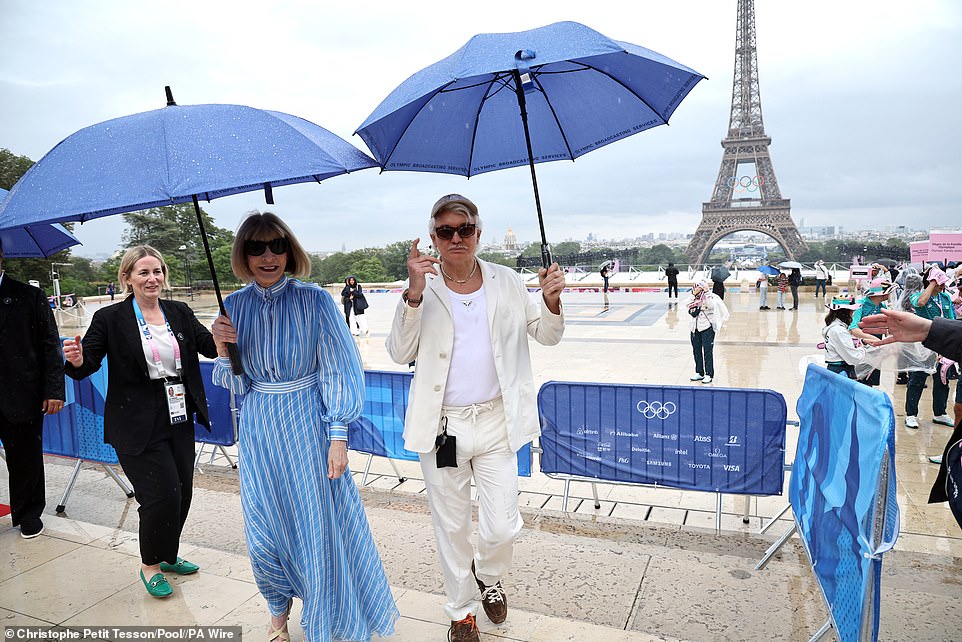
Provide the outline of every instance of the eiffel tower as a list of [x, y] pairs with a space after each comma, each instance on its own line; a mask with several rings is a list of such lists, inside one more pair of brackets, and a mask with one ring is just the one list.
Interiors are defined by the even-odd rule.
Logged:
[[761, 109], [753, 0], [739, 0], [738, 9], [732, 101], [728, 134], [721, 143], [724, 153], [711, 200], [702, 206], [702, 220], [686, 251], [689, 260], [697, 264], [704, 264], [715, 244], [731, 233], [748, 230], [761, 232], [777, 241], [789, 260], [808, 249], [790, 215], [790, 199], [782, 198], [772, 166], [769, 150], [772, 138], [765, 134]]

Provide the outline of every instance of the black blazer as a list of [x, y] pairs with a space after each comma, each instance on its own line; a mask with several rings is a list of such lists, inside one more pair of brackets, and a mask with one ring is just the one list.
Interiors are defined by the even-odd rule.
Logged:
[[[962, 363], [962, 321], [936, 318], [923, 345], [949, 359]], [[948, 501], [948, 495], [946, 486], [947, 476], [948, 451], [951, 446], [962, 439], [962, 419], [956, 425], [953, 432], [945, 446], [943, 454], [943, 460], [930, 493], [929, 503], [936, 503]], [[962, 385], [961, 381], [955, 385]]]
[[25, 423], [36, 419], [42, 415], [42, 404], [45, 399], [65, 400], [64, 372], [61, 344], [56, 323], [47, 298], [41, 290], [4, 275], [0, 284], [0, 414], [10, 423]]
[[[167, 407], [157, 407], [153, 385], [149, 377], [138, 324], [133, 308], [133, 294], [123, 301], [96, 311], [82, 342], [84, 362], [77, 369], [68, 362], [64, 365], [66, 374], [75, 379], [81, 379], [97, 371], [104, 357], [108, 358], [108, 386], [104, 417], [104, 440], [119, 453], [137, 455], [146, 448], [157, 413], [167, 414]], [[198, 353], [212, 358], [216, 356], [216, 346], [210, 331], [197, 320], [192, 310], [185, 303], [161, 300], [160, 305], [179, 343], [183, 369], [182, 374], [189, 401], [188, 407], [196, 412], [198, 422], [209, 428], [209, 413], [199, 365]]]

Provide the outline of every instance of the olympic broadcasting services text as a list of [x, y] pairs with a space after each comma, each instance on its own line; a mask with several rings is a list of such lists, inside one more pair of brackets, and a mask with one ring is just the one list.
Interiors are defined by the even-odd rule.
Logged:
[[242, 628], [238, 626], [194, 626], [190, 627], [166, 626], [162, 627], [136, 626], [114, 626], [66, 628], [51, 629], [46, 627], [8, 626], [4, 628], [4, 640], [44, 641], [76, 641], [95, 640], [106, 641], [129, 640], [219, 640], [240, 642], [242, 638]]

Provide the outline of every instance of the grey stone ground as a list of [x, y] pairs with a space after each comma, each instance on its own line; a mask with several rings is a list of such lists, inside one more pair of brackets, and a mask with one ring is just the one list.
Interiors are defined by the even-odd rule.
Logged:
[[[708, 640], [806, 640], [826, 620], [827, 614], [798, 539], [788, 542], [765, 569], [755, 572], [754, 565], [783, 530], [779, 524], [764, 536], [608, 517], [591, 517], [545, 509], [524, 509], [525, 527], [516, 547], [516, 563], [506, 583], [511, 607], [527, 614], [539, 614], [611, 629], [594, 629], [593, 635], [608, 635], [609, 630], [637, 631], [661, 639]], [[962, 611], [962, 558], [895, 550], [885, 556], [882, 596], [881, 640], [958, 640]], [[434, 539], [423, 493], [377, 490], [369, 484], [361, 493], [391, 585], [429, 596], [407, 617], [441, 622], [441, 575], [435, 559]], [[244, 546], [236, 471], [226, 467], [203, 465], [195, 484], [195, 499], [183, 538], [186, 545], [230, 553], [231, 564], [243, 566]], [[137, 513], [134, 500], [128, 500], [98, 466], [86, 464], [67, 504], [66, 516], [112, 529], [111, 546], [136, 550]], [[49, 505], [55, 505], [72, 469], [68, 461], [51, 459], [48, 467]], [[0, 583], [0, 592], [9, 591], [15, 578]]]

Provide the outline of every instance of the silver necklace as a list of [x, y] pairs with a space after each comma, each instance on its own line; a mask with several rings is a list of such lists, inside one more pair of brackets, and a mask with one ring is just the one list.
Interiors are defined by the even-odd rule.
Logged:
[[459, 284], [464, 284], [468, 282], [474, 275], [478, 267], [477, 259], [474, 264], [473, 268], [471, 272], [467, 278], [463, 280], [453, 278], [446, 273], [443, 267], [443, 263], [439, 265], [442, 275], [446, 278]]

